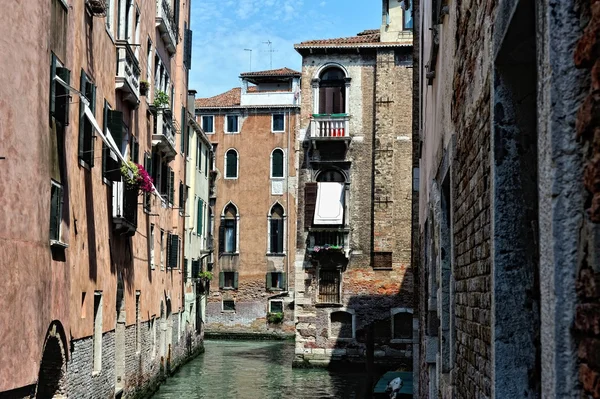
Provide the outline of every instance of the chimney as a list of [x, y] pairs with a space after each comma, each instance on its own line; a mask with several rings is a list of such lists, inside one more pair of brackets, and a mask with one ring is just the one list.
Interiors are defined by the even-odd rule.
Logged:
[[192, 89], [188, 91], [187, 108], [188, 110], [193, 116], [195, 119], [195, 98], [197, 91]]

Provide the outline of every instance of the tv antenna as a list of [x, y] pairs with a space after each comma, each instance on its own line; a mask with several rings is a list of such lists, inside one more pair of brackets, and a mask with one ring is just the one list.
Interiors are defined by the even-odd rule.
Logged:
[[247, 49], [247, 48], [243, 50], [250, 53], [250, 67], [249, 72], [252, 72], [252, 52], [253, 50], [251, 49]]
[[272, 49], [272, 45], [273, 43], [269, 40], [265, 42], [263, 42], [263, 43], [268, 45], [269, 49], [269, 50], [266, 51], [269, 53], [270, 59], [270, 69], [274, 68], [273, 67], [272, 61], [273, 55], [274, 52], [278, 52], [277, 51]]

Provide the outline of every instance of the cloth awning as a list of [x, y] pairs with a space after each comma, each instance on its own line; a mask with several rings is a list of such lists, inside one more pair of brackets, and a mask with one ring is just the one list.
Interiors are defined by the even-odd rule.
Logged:
[[[125, 159], [109, 130], [107, 129], [105, 135], [103, 130], [100, 127], [94, 115], [89, 107], [89, 102], [85, 96], [79, 91], [69, 85], [63, 80], [56, 75], [54, 79], [68, 90], [73, 92], [79, 95], [81, 101], [84, 106], [84, 113], [102, 140], [107, 146], [111, 150], [110, 153], [111, 158], [115, 159], [115, 155], [122, 162], [127, 166], [127, 163]], [[163, 202], [164, 200], [153, 184], [152, 187], [153, 193], [159, 197]]]
[[318, 182], [317, 198], [314, 219], [314, 225], [339, 225], [343, 224], [344, 210], [344, 183], [328, 182]]

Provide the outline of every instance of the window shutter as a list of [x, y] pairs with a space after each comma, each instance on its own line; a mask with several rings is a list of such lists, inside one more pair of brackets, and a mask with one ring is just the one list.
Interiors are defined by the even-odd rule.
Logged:
[[305, 216], [304, 214], [305, 222], [305, 230], [312, 226], [316, 205], [317, 194], [318, 184], [315, 182], [305, 183], [305, 199], [304, 204]]
[[225, 244], [225, 230], [224, 221], [225, 220], [221, 219], [221, 223], [219, 227], [219, 255], [220, 255], [224, 252]]
[[167, 240], [166, 245], [167, 243], [166, 254], [166, 263], [167, 267], [170, 267], [170, 255], [172, 251], [171, 246], [171, 234], [169, 233], [167, 233]]
[[169, 244], [168, 255], [169, 259], [168, 266], [171, 268], [177, 268], [178, 266], [179, 243], [179, 237], [180, 236], [172, 234], [174, 235], [169, 235]]
[[[66, 88], [60, 84], [56, 83], [53, 79], [54, 88], [55, 108], [55, 117], [58, 122], [64, 127], [69, 125], [69, 107], [71, 98]], [[70, 84], [70, 72], [67, 68], [61, 67], [56, 67], [56, 75], [68, 84]]]
[[180, 181], [179, 190], [179, 196], [178, 201], [180, 210], [179, 208], [179, 211], [181, 213], [185, 213], [184, 210], [184, 189], [182, 181]]
[[287, 282], [286, 278], [287, 276], [285, 272], [281, 272], [283, 273], [280, 273], [281, 279], [280, 281], [282, 282], [281, 284], [281, 288], [285, 290], [287, 290]]
[[224, 272], [221, 271], [219, 274], [219, 288], [222, 289], [224, 288]]
[[276, 178], [283, 177], [284, 177], [284, 160], [283, 151], [279, 150], [275, 150], [272, 155], [272, 176]]
[[[188, 259], [186, 258], [184, 258], [183, 267], [183, 272], [184, 278], [187, 278], [188, 263]], [[193, 269], [193, 260], [192, 262], [192, 271]], [[193, 275], [192, 276], [193, 278]]]
[[121, 151], [123, 136], [124, 123], [123, 122], [123, 112], [111, 110], [108, 110], [108, 128], [114, 141], [118, 147], [118, 151]]
[[199, 273], [200, 273], [200, 260], [193, 260], [192, 263], [192, 278], [197, 278]]
[[284, 233], [283, 224], [284, 220], [282, 219], [277, 219], [277, 253], [283, 253], [283, 247]]
[[184, 36], [184, 62], [187, 68], [191, 70], [192, 50], [193, 34], [192, 30], [188, 29], [185, 29]]
[[181, 129], [180, 134], [181, 138], [180, 143], [180, 147], [181, 153], [185, 153], [185, 143], [186, 133], [185, 135], [186, 127], [186, 108], [182, 106], [181, 111], [181, 118], [180, 125]]
[[[78, 154], [79, 158], [84, 159], [84, 137], [85, 125], [86, 117], [84, 112], [85, 108], [83, 101], [80, 100], [80, 110], [79, 135], [78, 150]], [[85, 95], [86, 88], [87, 78], [85, 73], [82, 69], [80, 77], [80, 89]]]
[[[149, 176], [152, 176], [152, 159], [150, 154], [148, 153], [144, 153], [144, 167], [146, 170]], [[151, 207], [151, 193], [145, 193], [144, 196], [144, 209], [148, 211], [150, 211]]]
[[231, 178], [237, 178], [237, 164], [238, 160], [236, 151], [231, 150], [227, 153], [226, 166], [226, 177]]
[[174, 189], [175, 175], [171, 168], [170, 167], [168, 168], [170, 177], [169, 182], [169, 202], [172, 204], [174, 204]]
[[205, 159], [205, 175], [207, 178], [208, 174], [208, 155], [209, 157], [208, 149], [205, 149], [204, 153]]
[[180, 0], [175, 0], [174, 7], [174, 11], [173, 15], [175, 27], [176, 39], [178, 40], [179, 35], [178, 34], [179, 21], [180, 11]]
[[49, 109], [50, 115], [55, 115], [56, 105], [55, 106], [56, 94], [56, 88], [57, 84], [54, 78], [56, 75], [56, 57], [52, 52], [51, 57], [50, 80], [50, 89], [49, 93], [50, 97]]
[[197, 209], [197, 235], [202, 235], [203, 231], [203, 212], [204, 204], [202, 199], [199, 199]]
[[139, 164], [139, 143], [135, 137], [136, 136], [132, 136], [132, 161], [137, 164]]
[[238, 272], [234, 272], [234, 277], [233, 288], [237, 289], [239, 286], [239, 274]]
[[60, 217], [61, 196], [62, 198], [61, 192], [62, 190], [59, 186], [52, 184], [51, 189], [50, 231], [50, 239], [58, 241], [60, 240], [60, 222], [61, 216]]
[[324, 87], [320, 87], [319, 90], [319, 114], [326, 114], [326, 88]]
[[234, 220], [233, 218], [233, 239], [232, 252], [235, 253], [238, 251], [237, 246], [237, 233], [238, 221], [237, 216]]
[[269, 290], [272, 288], [272, 274], [273, 273], [269, 272], [267, 273], [266, 274], [266, 289]]

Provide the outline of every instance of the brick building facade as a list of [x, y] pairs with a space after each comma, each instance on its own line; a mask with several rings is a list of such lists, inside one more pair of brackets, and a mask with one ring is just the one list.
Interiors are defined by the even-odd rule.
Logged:
[[378, 362], [394, 362], [408, 369], [412, 368], [412, 290], [413, 280], [410, 267], [411, 237], [410, 232], [412, 181], [412, 95], [412, 22], [410, 9], [406, 12], [402, 1], [384, 1], [381, 29], [364, 31], [354, 37], [303, 42], [294, 47], [303, 56], [301, 128], [298, 143], [299, 147], [297, 249], [295, 267], [296, 356], [295, 365], [325, 365], [339, 361], [365, 362], [365, 358]]
[[422, 0], [416, 1], [421, 58], [414, 64], [420, 78], [415, 90], [419, 100], [419, 120], [414, 129], [422, 144], [415, 148], [415, 158], [419, 159], [418, 234], [413, 252], [420, 254], [418, 300], [418, 316], [420, 328], [416, 395], [422, 398], [515, 398], [530, 397], [563, 398], [600, 397], [598, 350], [598, 274], [600, 270], [596, 201], [597, 191], [597, 111], [598, 19], [600, 7], [594, 1], [518, 1], [450, 2]]
[[[184, 307], [183, 257], [184, 213], [178, 210], [182, 199], [179, 182], [185, 182], [184, 130], [191, 56], [190, 2], [182, 0], [141, 1], [129, 0], [52, 0], [19, 2], [1, 17], [2, 75], [0, 89], [0, 156], [0, 178], [6, 185], [0, 194], [0, 268], [6, 277], [1, 280], [0, 365], [0, 397], [44, 397], [65, 396], [81, 398], [148, 396], [170, 370], [202, 348], [201, 335]], [[133, 173], [139, 169], [133, 163], [142, 165], [153, 178], [150, 192], [142, 194]]]
[[196, 119], [207, 134], [215, 150], [211, 171], [216, 199], [211, 199], [211, 223], [214, 227], [215, 237], [212, 271], [214, 275], [206, 306], [206, 333], [213, 336], [228, 335], [268, 335], [281, 336], [290, 335], [293, 330], [293, 275], [290, 271], [295, 251], [296, 199], [296, 153], [295, 149], [299, 107], [299, 91], [300, 73], [286, 68], [241, 74], [242, 86], [211, 98], [201, 98], [196, 101]]

